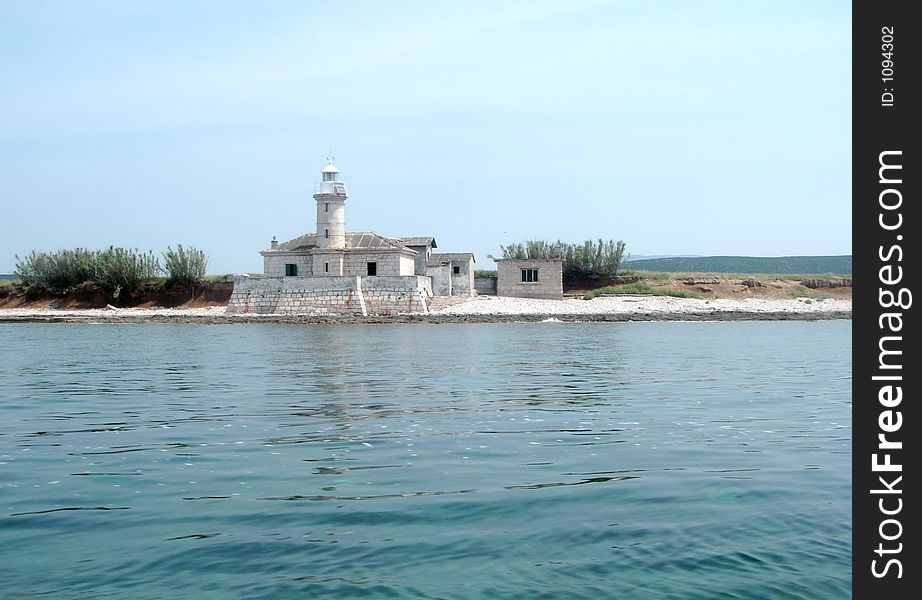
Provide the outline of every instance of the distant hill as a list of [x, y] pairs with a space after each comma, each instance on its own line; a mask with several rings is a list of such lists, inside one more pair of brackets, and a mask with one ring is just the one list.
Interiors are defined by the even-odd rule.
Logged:
[[650, 260], [648, 259], [675, 258], [686, 258], [699, 257], [702, 255], [675, 255], [671, 254], [663, 255], [634, 255], [632, 254], [624, 261]]
[[848, 255], [833, 256], [750, 257], [744, 256], [718, 256], [680, 257], [632, 260], [624, 261], [623, 268], [631, 270], [642, 270], [662, 272], [698, 272], [760, 274], [830, 274], [848, 275], [852, 274], [852, 257]]
[[0, 273], [0, 281], [5, 280], [12, 280], [16, 279], [16, 276], [12, 274], [4, 274]]

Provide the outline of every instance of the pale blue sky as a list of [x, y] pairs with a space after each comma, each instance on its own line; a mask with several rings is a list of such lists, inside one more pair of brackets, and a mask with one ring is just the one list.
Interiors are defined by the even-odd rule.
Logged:
[[499, 244], [530, 238], [581, 240], [598, 237], [624, 239], [631, 254], [782, 255], [850, 253], [850, 2], [840, 1], [351, 2], [0, 1], [0, 273], [14, 269], [14, 254], [79, 246], [95, 248], [114, 244], [159, 251], [171, 244], [195, 245], [210, 254], [210, 273], [262, 271], [259, 254], [274, 234], [282, 241], [314, 229], [312, 187], [331, 149], [348, 185], [347, 228], [390, 235], [434, 235], [443, 251], [474, 251], [480, 268], [490, 268]]

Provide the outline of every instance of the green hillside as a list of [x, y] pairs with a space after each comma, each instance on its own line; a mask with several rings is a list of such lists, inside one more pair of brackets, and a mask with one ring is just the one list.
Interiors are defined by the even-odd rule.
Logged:
[[724, 256], [663, 258], [625, 261], [623, 268], [630, 270], [643, 270], [661, 272], [693, 272], [761, 274], [825, 274], [852, 275], [852, 258], [849, 254], [838, 256], [805, 256], [771, 257]]

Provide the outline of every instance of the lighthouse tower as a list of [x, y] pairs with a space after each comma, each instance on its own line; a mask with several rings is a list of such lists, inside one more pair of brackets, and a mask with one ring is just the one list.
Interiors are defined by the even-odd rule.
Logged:
[[333, 159], [328, 157], [328, 165], [321, 170], [322, 178], [321, 182], [316, 184], [313, 196], [316, 202], [317, 210], [316, 230], [317, 234], [317, 245], [319, 249], [345, 249], [345, 202], [348, 198], [345, 183], [339, 180], [340, 171], [333, 163]]

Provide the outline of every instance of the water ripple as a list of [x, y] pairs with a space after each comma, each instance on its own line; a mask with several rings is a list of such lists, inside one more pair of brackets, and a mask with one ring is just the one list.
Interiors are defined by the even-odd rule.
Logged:
[[11, 595], [135, 598], [191, 597], [250, 598], [362, 596], [404, 598], [793, 598], [848, 597], [850, 584], [850, 330], [848, 322], [744, 323], [599, 323], [361, 326], [0, 325], [0, 507], [0, 545], [17, 550], [5, 558], [4, 591]]

